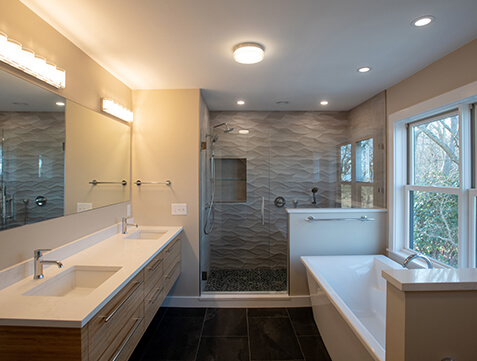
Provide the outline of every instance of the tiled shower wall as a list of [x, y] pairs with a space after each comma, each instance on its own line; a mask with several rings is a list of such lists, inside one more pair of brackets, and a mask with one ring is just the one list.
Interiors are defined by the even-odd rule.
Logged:
[[[63, 112], [0, 112], [0, 130], [3, 130], [3, 160], [2, 169], [7, 195], [14, 195], [15, 222], [8, 221], [7, 225], [11, 226], [36, 222], [64, 215], [64, 153], [63, 146], [65, 139], [65, 117]], [[40, 207], [34, 202], [37, 196], [43, 196], [47, 198], [47, 204]]]
[[[229, 133], [223, 133], [221, 127], [215, 130], [219, 137], [214, 147], [216, 158], [247, 158], [247, 200], [243, 203], [217, 203], [215, 211], [215, 228], [211, 235], [211, 268], [286, 268], [287, 258], [286, 207], [293, 207], [293, 201], [297, 201], [299, 207], [312, 207], [312, 187], [318, 187], [316, 207], [334, 207], [336, 195], [335, 185], [337, 176], [337, 146], [348, 139], [348, 121], [346, 112], [320, 113], [315, 112], [211, 112], [211, 126], [226, 122], [235, 130]], [[287, 205], [281, 208], [274, 206], [275, 197], [284, 197]], [[261, 215], [262, 197], [264, 197], [264, 216], [263, 223]], [[237, 132], [241, 130], [249, 130], [249, 134], [243, 135]], [[217, 192], [217, 201], [226, 197]], [[216, 188], [226, 193], [227, 186]], [[216, 174], [217, 179], [221, 179], [221, 174]]]
[[[287, 268], [287, 218], [285, 209], [289, 207], [307, 207], [332, 208], [339, 207], [338, 154], [340, 145], [372, 136], [377, 147], [374, 151], [375, 189], [379, 188], [381, 193], [375, 197], [374, 207], [384, 208], [385, 163], [385, 93], [381, 93], [348, 112], [210, 112], [211, 127], [226, 122], [234, 131], [225, 134], [223, 125], [212, 132], [219, 137], [213, 148], [216, 158], [246, 158], [247, 167], [246, 176], [246, 202], [234, 203], [216, 203], [215, 214], [215, 226], [210, 235], [210, 268], [226, 268]], [[216, 186], [216, 200], [229, 199], [229, 195], [219, 194], [228, 191], [226, 180]], [[281, 208], [275, 206], [274, 199], [279, 196], [285, 198], [287, 204]], [[316, 204], [312, 204], [312, 187], [317, 187]], [[262, 197], [264, 197], [264, 217], [263, 222], [261, 215]], [[239, 134], [239, 130], [249, 130], [249, 134]], [[219, 180], [223, 175], [216, 174]]]

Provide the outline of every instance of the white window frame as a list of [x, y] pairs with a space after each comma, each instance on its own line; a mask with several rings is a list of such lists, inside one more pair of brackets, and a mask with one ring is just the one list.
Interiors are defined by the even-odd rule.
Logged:
[[[476, 210], [473, 206], [477, 199], [477, 189], [471, 189], [471, 150], [470, 105], [477, 102], [477, 81], [473, 83], [415, 105], [388, 116], [388, 186], [391, 191], [388, 195], [389, 219], [389, 236], [387, 252], [389, 256], [399, 262], [409, 255], [416, 252], [408, 248], [409, 240], [410, 215], [409, 194], [410, 190], [427, 190], [433, 192], [438, 192], [445, 188], [445, 193], [457, 194], [459, 198], [459, 228], [458, 232], [459, 244], [459, 268], [466, 267], [476, 267], [476, 244], [477, 232], [475, 224]], [[458, 108], [459, 120], [459, 128], [460, 184], [458, 188], [412, 186], [407, 184], [408, 174], [407, 160], [408, 149], [406, 124], [416, 122], [440, 114], [449, 112]], [[451, 267], [437, 261], [432, 261], [436, 267]]]

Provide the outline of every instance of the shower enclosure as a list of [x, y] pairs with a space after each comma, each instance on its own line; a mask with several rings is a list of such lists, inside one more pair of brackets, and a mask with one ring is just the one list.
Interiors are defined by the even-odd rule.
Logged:
[[202, 165], [207, 175], [205, 185], [206, 210], [204, 214], [203, 247], [201, 260], [203, 292], [287, 292], [288, 262], [287, 225], [286, 207], [334, 207], [337, 195], [338, 145], [348, 140], [346, 112], [327, 115], [317, 113], [255, 112], [211, 112], [209, 132], [205, 135], [206, 143]]

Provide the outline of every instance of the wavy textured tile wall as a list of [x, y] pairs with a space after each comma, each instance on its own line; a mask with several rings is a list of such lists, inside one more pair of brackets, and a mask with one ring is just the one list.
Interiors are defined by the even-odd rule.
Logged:
[[[64, 155], [63, 144], [65, 140], [65, 118], [63, 112], [0, 112], [0, 127], [4, 133], [3, 152], [4, 159], [3, 166], [3, 175], [7, 193], [15, 197], [16, 224], [21, 225], [40, 221], [64, 215]], [[47, 204], [41, 207], [36, 204], [35, 200], [39, 195], [47, 198]]]
[[[221, 127], [214, 130], [219, 137], [213, 149], [217, 158], [247, 158], [247, 201], [243, 203], [217, 203], [215, 211], [215, 227], [210, 236], [210, 268], [286, 268], [287, 263], [286, 218], [285, 208], [277, 208], [273, 202], [276, 197], [281, 196], [285, 198], [288, 206], [292, 207], [295, 199], [300, 206], [311, 206], [311, 188], [318, 186], [317, 201], [319, 207], [335, 207], [338, 147], [349, 139], [347, 112], [211, 112], [211, 126], [225, 122], [235, 130], [229, 133], [223, 133]], [[217, 187], [216, 200], [226, 197], [220, 192], [227, 192], [227, 186]], [[261, 218], [261, 196], [265, 199], [264, 225]], [[238, 134], [239, 129], [248, 129], [250, 134], [244, 135]], [[216, 178], [220, 178], [221, 174], [216, 174]]]

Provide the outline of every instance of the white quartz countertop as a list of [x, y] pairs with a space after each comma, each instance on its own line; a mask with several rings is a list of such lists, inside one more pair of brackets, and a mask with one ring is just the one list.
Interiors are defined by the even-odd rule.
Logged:
[[[125, 235], [119, 233], [106, 239], [67, 258], [59, 260], [65, 265], [61, 269], [55, 266], [44, 267], [44, 279], [35, 280], [30, 276], [10, 286], [0, 290], [0, 325], [60, 327], [82, 327], [178, 234], [182, 231], [182, 227], [139, 227], [139, 230], [167, 232], [158, 239], [125, 239]], [[74, 266], [98, 266], [121, 267], [117, 272], [89, 294], [81, 296], [75, 295], [61, 297], [43, 296], [25, 296], [24, 293], [57, 275], [68, 270]], [[45, 252], [44, 259], [50, 260], [49, 254]], [[129, 228], [129, 234], [135, 232], [136, 228]]]
[[386, 280], [400, 290], [405, 292], [410, 291], [458, 291], [477, 290], [477, 269], [473, 268], [465, 269], [410, 269], [388, 270], [383, 270], [382, 275]]

